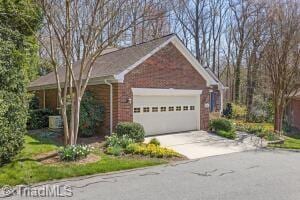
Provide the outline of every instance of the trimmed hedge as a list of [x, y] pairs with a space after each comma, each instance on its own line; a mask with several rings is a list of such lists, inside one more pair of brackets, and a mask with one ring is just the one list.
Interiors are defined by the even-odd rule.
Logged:
[[132, 122], [120, 122], [116, 127], [116, 133], [118, 137], [123, 137], [121, 136], [126, 135], [130, 138], [134, 140], [134, 142], [142, 142], [144, 141], [145, 133], [143, 126], [141, 124]]

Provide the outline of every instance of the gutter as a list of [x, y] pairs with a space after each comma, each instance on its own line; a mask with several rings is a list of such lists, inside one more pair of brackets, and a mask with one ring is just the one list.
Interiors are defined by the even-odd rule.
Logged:
[[104, 82], [104, 83], [110, 87], [110, 134], [112, 134], [113, 128], [113, 86], [109, 81], [108, 83], [109, 79], [105, 79]]

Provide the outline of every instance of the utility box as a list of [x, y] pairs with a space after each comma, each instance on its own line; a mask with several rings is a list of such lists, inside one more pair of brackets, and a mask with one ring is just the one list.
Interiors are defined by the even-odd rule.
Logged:
[[62, 117], [58, 115], [59, 116], [49, 116], [49, 128], [52, 129], [59, 129], [63, 127], [62, 125], [63, 125], [62, 121]]

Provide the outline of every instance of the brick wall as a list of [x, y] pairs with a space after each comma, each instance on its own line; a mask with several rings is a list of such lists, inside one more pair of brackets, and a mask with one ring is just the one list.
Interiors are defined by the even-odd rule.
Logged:
[[291, 108], [290, 112], [291, 110], [292, 125], [296, 128], [300, 130], [300, 99], [293, 99], [291, 102]]
[[[139, 66], [127, 74], [125, 77], [124, 83], [117, 83], [113, 84], [113, 127], [115, 127], [118, 122], [127, 121], [133, 121], [132, 108], [132, 101], [133, 97], [131, 88], [163, 88], [167, 89], [171, 88], [178, 89], [189, 89], [202, 90], [202, 94], [200, 99], [201, 103], [200, 109], [201, 111], [201, 129], [207, 129], [209, 122], [209, 108], [205, 108], [204, 104], [209, 103], [209, 88], [206, 87], [206, 82], [178, 50], [171, 44], [170, 44], [151, 57]], [[104, 124], [96, 132], [100, 134], [109, 134], [110, 114], [109, 101], [110, 95], [109, 86], [103, 84], [101, 85], [88, 86], [87, 89], [93, 93], [96, 99], [104, 105], [105, 109]], [[57, 97], [56, 90], [46, 90], [46, 108], [57, 109]], [[36, 91], [37, 96], [42, 97], [42, 91]]]
[[[55, 89], [47, 89], [49, 90], [45, 90], [45, 107], [52, 110], [55, 113], [59, 112], [58, 111], [58, 107], [57, 90]], [[37, 96], [39, 100], [39, 104], [40, 108], [43, 108], [43, 96], [44, 98], [43, 90], [39, 90], [34, 92], [36, 96]]]
[[[109, 93], [110, 95], [110, 89], [108, 85], [102, 84], [104, 85], [94, 85], [88, 86], [86, 90], [92, 92], [95, 98], [103, 105], [105, 109], [104, 114], [104, 121], [102, 126], [97, 128], [96, 134], [97, 133], [101, 135], [105, 135], [109, 133], [110, 124], [110, 117], [109, 119], [110, 113], [110, 107], [109, 109], [110, 103], [110, 98]], [[58, 107], [57, 95], [57, 91], [56, 89], [53, 89], [49, 90], [45, 90], [45, 100], [46, 108], [50, 109], [54, 112], [57, 113], [59, 112]], [[41, 89], [40, 91], [36, 91], [34, 92], [36, 96], [37, 96], [39, 100], [40, 108], [42, 108], [43, 104], [43, 92]], [[117, 112], [117, 106], [113, 109]], [[117, 99], [117, 94], [113, 95], [116, 96], [113, 98]], [[116, 87], [117, 85], [113, 86]]]
[[132, 104], [126, 101], [129, 99], [133, 99], [131, 88], [163, 88], [167, 89], [171, 88], [178, 89], [192, 89], [203, 90], [201, 97], [201, 129], [207, 129], [209, 121], [209, 109], [204, 107], [205, 103], [209, 103], [209, 96], [208, 94], [209, 90], [206, 86], [206, 82], [178, 50], [171, 43], [148, 59], [139, 66], [130, 72], [125, 76], [124, 83], [118, 84], [118, 89], [119, 101], [114, 103], [118, 103], [118, 116], [117, 121], [132, 121], [133, 117], [132, 110]]

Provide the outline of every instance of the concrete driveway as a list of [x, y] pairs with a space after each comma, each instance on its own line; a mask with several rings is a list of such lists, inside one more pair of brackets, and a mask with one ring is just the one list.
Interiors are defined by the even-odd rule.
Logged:
[[169, 148], [174, 150], [180, 153], [190, 159], [193, 159], [206, 157], [244, 151], [256, 149], [266, 145], [264, 142], [262, 144], [260, 138], [244, 133], [238, 132], [237, 134], [238, 136], [236, 140], [231, 140], [223, 138], [205, 131], [191, 131], [189, 132], [179, 133], [163, 135], [151, 137], [147, 137], [144, 142], [149, 142], [151, 138], [156, 138], [161, 142], [161, 146]]

